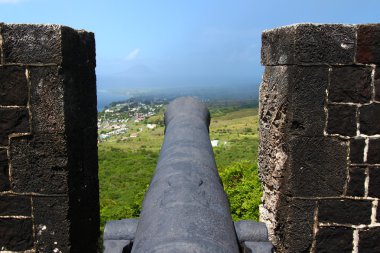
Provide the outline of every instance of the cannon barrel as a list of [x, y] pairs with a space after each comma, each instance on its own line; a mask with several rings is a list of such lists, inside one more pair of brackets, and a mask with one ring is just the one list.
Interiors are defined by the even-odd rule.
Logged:
[[231, 218], [229, 204], [217, 171], [209, 136], [210, 115], [206, 106], [196, 99], [189, 97], [177, 99], [170, 103], [165, 114], [165, 136], [156, 170], [144, 199], [142, 209], [131, 253], [156, 253], [161, 252], [170, 253], [187, 252], [208, 253], [212, 252], [225, 253], [239, 253], [239, 248], [233, 222]]

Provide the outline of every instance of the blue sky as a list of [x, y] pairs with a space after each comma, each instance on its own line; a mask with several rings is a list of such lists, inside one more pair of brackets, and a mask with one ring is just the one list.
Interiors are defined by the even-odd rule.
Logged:
[[262, 30], [290, 24], [306, 22], [329, 23], [368, 23], [380, 22], [380, 0], [374, 0], [278, 0], [274, 1], [244, 0], [114, 0], [103, 1], [86, 0], [0, 0], [0, 22], [11, 23], [50, 23], [63, 24], [78, 29], [85, 29], [96, 33], [98, 92], [121, 92], [125, 90], [147, 88], [193, 86], [220, 86], [257, 85], [260, 81], [263, 69], [260, 65], [260, 38]]

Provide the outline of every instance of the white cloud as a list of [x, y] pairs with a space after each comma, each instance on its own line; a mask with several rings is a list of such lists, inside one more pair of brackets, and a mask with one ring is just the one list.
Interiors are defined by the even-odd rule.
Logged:
[[0, 4], [15, 4], [20, 2], [20, 0], [0, 0]]
[[140, 48], [136, 48], [130, 52], [126, 58], [127, 61], [131, 61], [135, 59], [136, 59], [140, 52]]

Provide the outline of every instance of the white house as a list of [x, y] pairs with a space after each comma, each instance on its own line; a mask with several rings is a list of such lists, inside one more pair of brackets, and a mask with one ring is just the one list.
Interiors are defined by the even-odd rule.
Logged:
[[212, 147], [217, 147], [219, 143], [219, 140], [211, 140], [211, 143]]

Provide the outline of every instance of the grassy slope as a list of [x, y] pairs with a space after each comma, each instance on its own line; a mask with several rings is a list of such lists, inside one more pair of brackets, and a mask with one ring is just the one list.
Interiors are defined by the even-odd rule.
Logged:
[[[99, 169], [100, 191], [101, 217], [102, 231], [105, 221], [138, 216], [143, 195], [154, 171], [157, 162], [159, 150], [163, 140], [163, 127], [161, 126], [153, 130], [147, 129], [144, 123], [138, 123], [131, 129], [129, 133], [138, 132], [142, 128], [137, 138], [121, 140], [123, 136], [113, 137], [110, 141], [99, 143]], [[257, 118], [257, 109], [253, 108], [240, 109], [220, 108], [211, 110], [212, 119], [210, 129], [210, 138], [220, 140], [221, 145], [214, 148], [215, 157], [226, 191], [230, 199], [233, 219], [248, 218], [257, 219], [258, 210], [251, 209], [257, 209], [258, 199], [261, 195], [261, 190], [257, 178], [257, 154], [258, 140], [257, 129], [258, 125]], [[162, 121], [162, 115], [149, 118], [148, 122], [157, 122]], [[255, 203], [251, 203], [254, 199]]]

